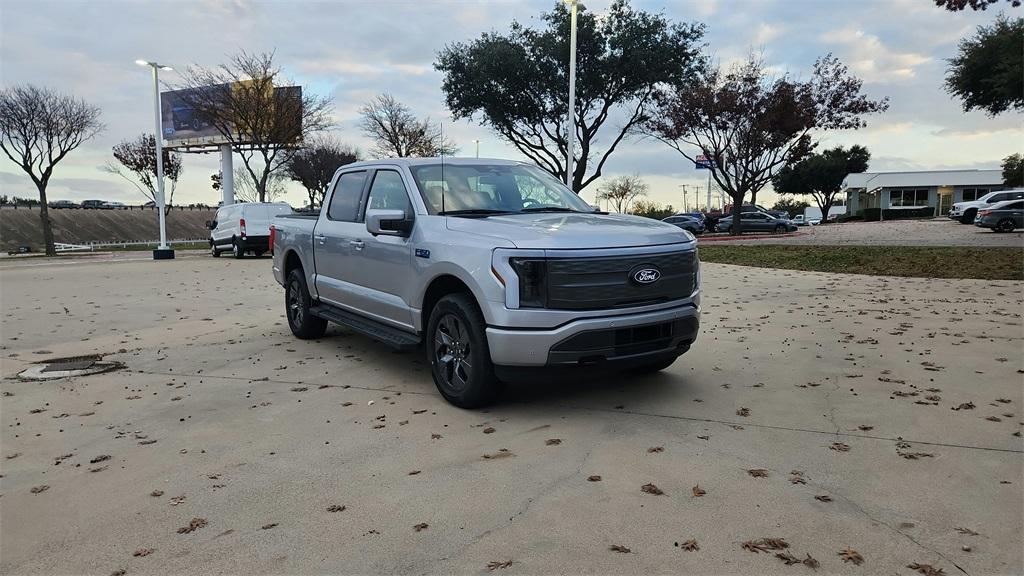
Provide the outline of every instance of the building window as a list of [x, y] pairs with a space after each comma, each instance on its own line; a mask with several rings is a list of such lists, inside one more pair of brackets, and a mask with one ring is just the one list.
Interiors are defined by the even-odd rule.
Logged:
[[928, 189], [895, 189], [890, 191], [890, 207], [924, 207], [928, 206]]
[[992, 191], [988, 188], [964, 188], [962, 194], [962, 201], [975, 201], [979, 198]]

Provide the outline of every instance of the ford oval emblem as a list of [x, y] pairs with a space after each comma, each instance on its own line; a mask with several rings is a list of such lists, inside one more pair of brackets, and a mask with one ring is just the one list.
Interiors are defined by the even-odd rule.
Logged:
[[661, 277], [661, 272], [659, 269], [652, 267], [645, 267], [635, 270], [632, 274], [632, 280], [638, 284], [650, 284], [658, 281]]

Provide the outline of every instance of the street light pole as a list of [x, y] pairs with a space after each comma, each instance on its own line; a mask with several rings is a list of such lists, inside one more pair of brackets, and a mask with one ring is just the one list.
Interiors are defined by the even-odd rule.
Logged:
[[473, 142], [475, 143], [476, 153], [476, 158], [479, 158], [480, 143], [480, 139], [474, 139]]
[[156, 206], [159, 213], [159, 224], [160, 244], [153, 252], [153, 259], [174, 259], [174, 251], [168, 247], [166, 239], [166, 226], [162, 147], [162, 117], [160, 100], [158, 70], [172, 70], [172, 68], [154, 62], [142, 60], [135, 60], [138, 65], [151, 67], [152, 72], [154, 91], [155, 133], [156, 172], [157, 188]]
[[575, 122], [575, 113], [576, 55], [577, 33], [577, 0], [563, 0], [570, 5], [570, 49], [569, 72], [569, 89], [567, 119], [567, 160], [566, 185], [573, 190], [574, 160]]

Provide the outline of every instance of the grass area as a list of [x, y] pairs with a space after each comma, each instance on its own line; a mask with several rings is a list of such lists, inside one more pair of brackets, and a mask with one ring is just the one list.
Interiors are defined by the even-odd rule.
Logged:
[[989, 279], [994, 280], [1024, 280], [1024, 250], [1012, 247], [908, 247], [886, 246], [797, 246], [775, 245], [702, 245], [699, 249], [700, 259], [705, 262], [799, 270], [907, 277]]

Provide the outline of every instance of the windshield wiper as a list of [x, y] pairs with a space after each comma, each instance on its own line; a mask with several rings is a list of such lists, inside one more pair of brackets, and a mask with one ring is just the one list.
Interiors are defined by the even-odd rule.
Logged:
[[521, 211], [525, 213], [530, 212], [571, 212], [576, 213], [580, 211], [569, 208], [553, 206], [542, 206], [544, 207], [539, 207], [523, 208]]
[[464, 209], [460, 210], [451, 210], [440, 212], [438, 212], [438, 215], [447, 216], [488, 217], [486, 216], [511, 214], [512, 212], [506, 210], [492, 209]]

